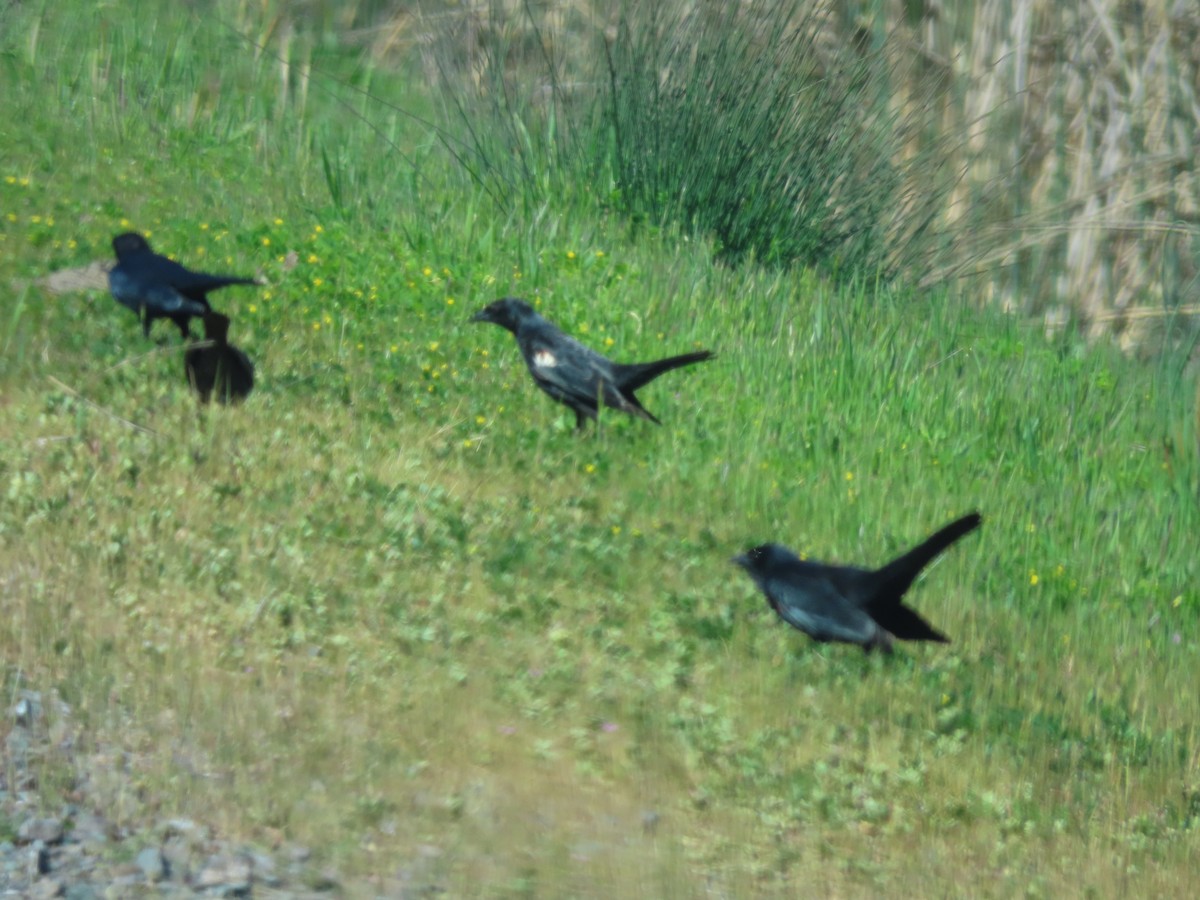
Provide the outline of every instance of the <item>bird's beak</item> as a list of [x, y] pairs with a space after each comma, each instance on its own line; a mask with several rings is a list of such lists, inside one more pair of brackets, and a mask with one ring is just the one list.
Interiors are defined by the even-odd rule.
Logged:
[[491, 318], [487, 308], [480, 310], [473, 315], [470, 320], [472, 322], [490, 322]]
[[746, 554], [740, 554], [731, 558], [730, 562], [744, 568], [749, 568], [750, 560]]

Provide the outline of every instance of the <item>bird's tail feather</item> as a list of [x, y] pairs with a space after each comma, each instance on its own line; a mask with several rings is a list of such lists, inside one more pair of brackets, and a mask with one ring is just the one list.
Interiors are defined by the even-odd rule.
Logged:
[[871, 616], [882, 629], [901, 640], [926, 641], [949, 643], [949, 639], [935, 629], [912, 609], [900, 603], [883, 609], [871, 609]]
[[[945, 526], [919, 545], [878, 570], [879, 583], [888, 585], [887, 589], [880, 591], [880, 595], [899, 599], [905, 592], [922, 569], [952, 544], [978, 527], [982, 520], [978, 512], [973, 512]], [[872, 616], [899, 637], [905, 637], [882, 621], [874, 611]]]
[[211, 275], [206, 277], [205, 281], [200, 285], [205, 291], [233, 285], [256, 285], [260, 284], [259, 279], [237, 276], [223, 276]]
[[672, 357], [648, 363], [634, 364], [614, 364], [614, 374], [622, 391], [634, 391], [650, 382], [662, 374], [673, 369], [707, 360], [714, 356], [713, 352], [705, 350]]

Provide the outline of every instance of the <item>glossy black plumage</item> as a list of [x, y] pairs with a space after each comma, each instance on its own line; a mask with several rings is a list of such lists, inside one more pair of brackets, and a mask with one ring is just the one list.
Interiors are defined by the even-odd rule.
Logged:
[[919, 572], [949, 546], [978, 527], [982, 521], [979, 513], [971, 513], [945, 526], [915, 548], [877, 570], [804, 561], [779, 544], [764, 544], [733, 559], [751, 575], [781, 619], [819, 641], [839, 641], [858, 644], [869, 650], [875, 648], [891, 653], [893, 639], [944, 642], [949, 640], [901, 601]]
[[514, 298], [503, 298], [492, 303], [474, 315], [471, 321], [495, 323], [513, 333], [529, 370], [538, 386], [555, 400], [568, 406], [575, 412], [577, 429], [583, 428], [588, 419], [596, 419], [600, 403], [661, 425], [657, 418], [643, 407], [633, 392], [671, 369], [711, 359], [712, 351], [700, 351], [643, 364], [625, 364], [615, 363], [566, 334], [535, 311], [527, 302]]
[[144, 335], [148, 336], [152, 322], [158, 318], [168, 318], [176, 324], [184, 338], [190, 337], [189, 320], [194, 317], [201, 317], [211, 310], [207, 297], [208, 292], [229, 285], [258, 283], [254, 278], [214, 275], [191, 271], [180, 264], [153, 252], [145, 238], [139, 234], [130, 232], [113, 238], [112, 245], [118, 261], [108, 276], [110, 290], [116, 300], [136, 312], [142, 321]]
[[185, 371], [188, 381], [198, 393], [202, 402], [208, 403], [214, 393], [219, 403], [239, 403], [252, 391], [254, 380], [254, 365], [244, 351], [227, 343], [227, 334], [230, 320], [220, 313], [210, 312], [203, 317], [206, 339], [205, 344], [190, 346], [184, 355]]

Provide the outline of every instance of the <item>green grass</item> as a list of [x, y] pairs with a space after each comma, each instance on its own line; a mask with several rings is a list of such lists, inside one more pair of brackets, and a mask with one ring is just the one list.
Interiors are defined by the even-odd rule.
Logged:
[[[248, 840], [309, 843], [350, 877], [388, 876], [415, 859], [455, 896], [701, 896], [710, 884], [729, 894], [1192, 894], [1200, 820], [1197, 543], [1200, 521], [1193, 384], [1173, 357], [1144, 365], [939, 293], [914, 295], [858, 278], [834, 285], [811, 274], [716, 266], [711, 247], [665, 231], [632, 240], [623, 222], [573, 204], [499, 216], [411, 119], [338, 86], [280, 98], [278, 70], [218, 23], [159, 8], [28, 7], [2, 13], [0, 121], [0, 409], [0, 637], [8, 682], [56, 692], [70, 705], [83, 752], [124, 755], [129, 773], [102, 790], [129, 823], [186, 813]], [[986, 524], [927, 573], [910, 598], [955, 643], [905, 649], [890, 661], [815, 643], [779, 624], [729, 557], [752, 543], [776, 539], [816, 558], [878, 564], [955, 515], [978, 507]], [[148, 345], [133, 316], [103, 293], [50, 296], [33, 282], [49, 272], [108, 256], [110, 236], [132, 226], [188, 264], [266, 275], [271, 286], [218, 295], [261, 378], [245, 407], [197, 411], [166, 325]], [[507, 292], [535, 298], [562, 327], [624, 360], [712, 346], [716, 361], [657, 381], [641, 398], [666, 426], [606, 415], [596, 435], [574, 437], [571, 416], [532, 387], [508, 334], [466, 322], [472, 310]], [[319, 64], [410, 110], [427, 109], [410, 76], [368, 71], [331, 43], [311, 42]], [[46, 761], [45, 803], [71, 782], [67, 758]]]

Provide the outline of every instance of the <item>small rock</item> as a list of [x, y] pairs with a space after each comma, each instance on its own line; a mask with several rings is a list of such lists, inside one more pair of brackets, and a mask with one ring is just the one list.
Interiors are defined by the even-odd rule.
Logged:
[[189, 819], [182, 818], [168, 820], [162, 827], [162, 835], [164, 839], [176, 836], [183, 838], [193, 845], [201, 844], [209, 840], [209, 830], [204, 826], [200, 825]]
[[275, 860], [269, 855], [255, 851], [248, 851], [249, 859], [252, 865], [253, 878], [255, 882], [260, 882], [270, 887], [278, 886], [281, 882], [277, 874]]
[[192, 847], [182, 838], [176, 837], [167, 840], [164, 844], [162, 850], [169, 878], [175, 881], [186, 882], [190, 880], [196, 861], [196, 854]]
[[218, 853], [207, 860], [198, 875], [195, 884], [198, 889], [206, 889], [221, 888], [223, 893], [236, 895], [250, 891], [252, 869], [250, 861], [244, 857]]
[[141, 883], [143, 880], [143, 875], [140, 869], [132, 862], [127, 862], [113, 865], [108, 872], [110, 879], [113, 883], [126, 884]]
[[140, 876], [127, 875], [115, 878], [106, 886], [103, 897], [107, 900], [131, 900], [144, 896], [145, 892], [144, 887], [140, 883]]
[[28, 728], [41, 717], [43, 710], [40, 692], [25, 690], [21, 690], [19, 698], [13, 708], [12, 715], [17, 725]]
[[31, 900], [49, 900], [62, 896], [65, 892], [65, 886], [61, 880], [48, 878], [39, 880], [32, 885], [29, 890], [27, 896]]
[[28, 876], [33, 880], [50, 872], [50, 857], [48, 849], [42, 841], [38, 840], [32, 843], [29, 848], [29, 854], [26, 860]]
[[98, 900], [98, 895], [95, 889], [92, 885], [85, 883], [76, 883], [67, 887], [64, 894], [66, 900]]
[[56, 844], [62, 842], [64, 831], [62, 820], [54, 818], [29, 818], [21, 825], [18, 831], [18, 843], [31, 843], [35, 841], [42, 841], [48, 844]]
[[15, 728], [10, 730], [5, 739], [5, 751], [10, 763], [17, 768], [22, 770], [26, 767], [31, 747], [31, 740], [28, 731], [23, 728]]
[[96, 867], [97, 858], [89, 853], [83, 845], [76, 843], [65, 843], [54, 851], [53, 865], [61, 874], [69, 870], [76, 879], [80, 874], [90, 872]]
[[70, 839], [85, 845], [103, 846], [116, 838], [115, 829], [104, 819], [90, 811], [84, 810], [77, 813], [72, 822]]
[[156, 847], [146, 847], [138, 854], [135, 860], [135, 864], [142, 873], [147, 881], [153, 884], [167, 877], [168, 871], [166, 861], [161, 851]]
[[303, 863], [308, 861], [311, 857], [311, 850], [307, 847], [300, 845], [292, 845], [287, 848], [287, 856], [289, 860], [294, 863]]

